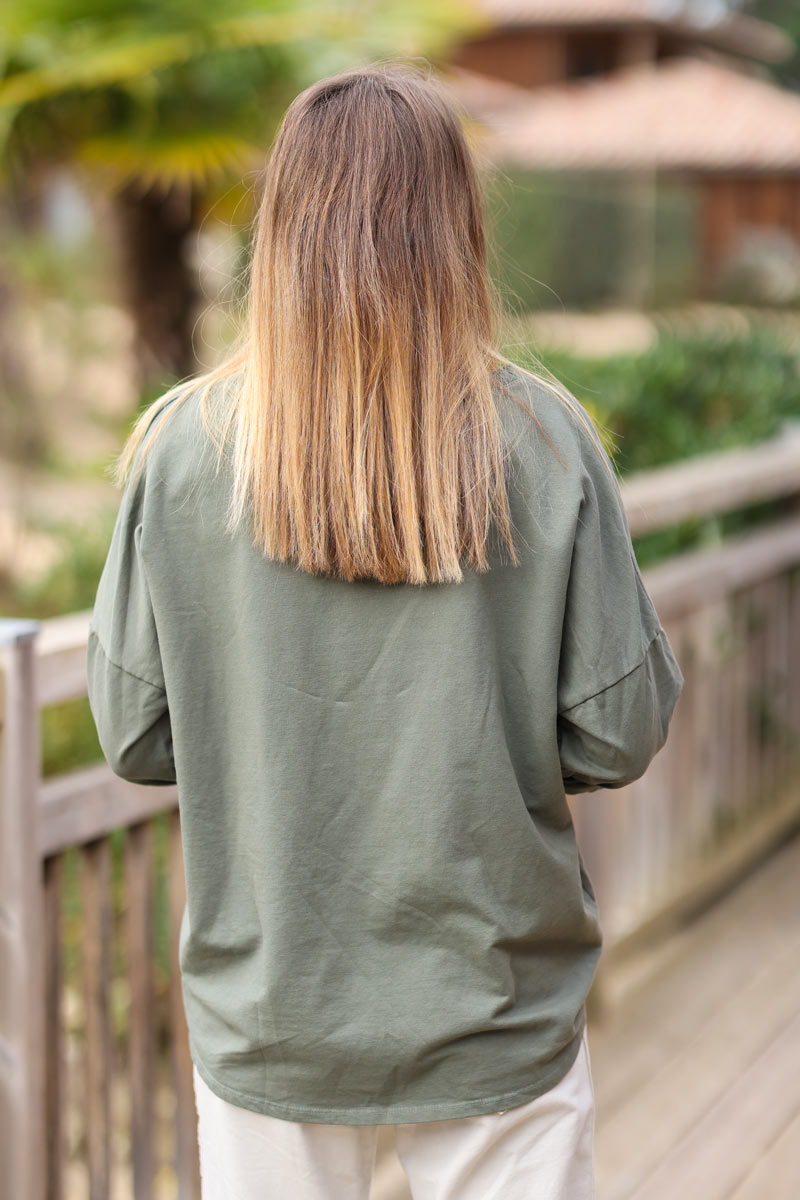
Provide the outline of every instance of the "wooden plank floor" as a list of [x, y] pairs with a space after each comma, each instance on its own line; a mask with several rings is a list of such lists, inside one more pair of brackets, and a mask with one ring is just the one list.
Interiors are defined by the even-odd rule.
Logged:
[[[617, 994], [606, 1016], [589, 1022], [589, 1043], [596, 1098], [595, 1156], [598, 1200], [800, 1200], [800, 833], [796, 833], [650, 956], [616, 977]], [[394, 1151], [391, 1126], [380, 1130], [378, 1160], [370, 1200], [409, 1200], [410, 1192]]]

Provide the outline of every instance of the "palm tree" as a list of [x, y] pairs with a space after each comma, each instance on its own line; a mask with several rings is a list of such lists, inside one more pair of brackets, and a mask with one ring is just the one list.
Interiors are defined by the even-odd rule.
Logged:
[[109, 196], [117, 237], [125, 298], [133, 317], [137, 338], [136, 357], [142, 385], [167, 373], [183, 378], [196, 368], [191, 336], [199, 302], [195, 274], [187, 258], [187, 242], [207, 213], [224, 198], [240, 223], [250, 221], [252, 189], [247, 184], [258, 172], [282, 111], [296, 91], [326, 73], [375, 58], [436, 54], [462, 33], [486, 22], [460, 0], [348, 0], [303, 0], [280, 4], [272, 0], [194, 0], [116, 0], [112, 6], [93, 0], [5, 0], [3, 62], [0, 66], [0, 169], [20, 211], [35, 207], [36, 179], [54, 163], [75, 162]]

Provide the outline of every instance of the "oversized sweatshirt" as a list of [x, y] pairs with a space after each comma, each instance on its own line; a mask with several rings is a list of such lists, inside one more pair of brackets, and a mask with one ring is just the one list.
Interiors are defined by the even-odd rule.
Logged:
[[[518, 368], [504, 367], [495, 375], [497, 406], [508, 451], [507, 480], [518, 566], [493, 538], [488, 572], [464, 568], [464, 581], [423, 587], [321, 577], [266, 558], [246, 531], [223, 532], [231, 480], [228, 465], [215, 474], [215, 450], [203, 430], [195, 394], [176, 406], [139, 474], [123, 493], [91, 620], [87, 657], [88, 694], [104, 756], [117, 776], [146, 785], [177, 783], [187, 894], [178, 947], [192, 1059], [213, 1093], [241, 1107], [295, 1121], [353, 1124], [421, 1122], [495, 1112], [531, 1101], [559, 1083], [577, 1057], [602, 939], [597, 900], [577, 845], [566, 794], [618, 788], [640, 777], [663, 744], [684, 679], [638, 568], [617, 480], [581, 422], [546, 386]], [[536, 414], [539, 425], [514, 402], [514, 394]]]

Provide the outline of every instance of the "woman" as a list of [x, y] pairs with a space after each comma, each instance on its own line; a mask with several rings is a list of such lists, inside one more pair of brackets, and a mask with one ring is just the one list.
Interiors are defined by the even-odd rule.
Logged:
[[641, 776], [662, 744], [684, 680], [639, 572], [613, 466], [585, 409], [563, 387], [518, 368], [495, 349], [480, 188], [458, 116], [429, 72], [385, 62], [320, 81], [296, 97], [285, 116], [268, 160], [250, 269], [248, 318], [234, 351], [217, 370], [172, 388], [140, 417], [116, 466], [123, 496], [90, 627], [88, 691], [103, 751], [116, 774], [147, 785], [178, 783], [187, 889], [179, 955], [195, 1078], [204, 1198], [367, 1200], [378, 1125], [391, 1124], [415, 1200], [588, 1200], [593, 1194], [593, 1098], [584, 1004], [602, 946], [596, 899], [577, 847], [566, 794], [620, 787]]

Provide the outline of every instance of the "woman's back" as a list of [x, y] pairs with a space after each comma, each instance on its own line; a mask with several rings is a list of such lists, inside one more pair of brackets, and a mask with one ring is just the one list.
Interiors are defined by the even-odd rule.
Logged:
[[508, 498], [519, 562], [507, 564], [498, 538], [486, 572], [465, 568], [463, 581], [426, 587], [320, 577], [265, 557], [243, 531], [222, 531], [232, 479], [217, 471], [193, 395], [174, 414], [124, 497], [93, 615], [88, 657], [89, 691], [103, 749], [117, 774], [146, 783], [178, 782], [188, 894], [180, 954], [192, 1056], [208, 1087], [234, 1104], [278, 1117], [338, 1124], [414, 1122], [495, 1112], [541, 1095], [564, 1076], [578, 1054], [588, 992], [602, 945], [594, 893], [578, 852], [565, 793], [620, 786], [641, 775], [662, 742], [684, 680], [640, 578], [618, 488], [596, 443], [552, 390], [521, 370], [506, 365], [495, 375], [495, 396], [509, 456]]

